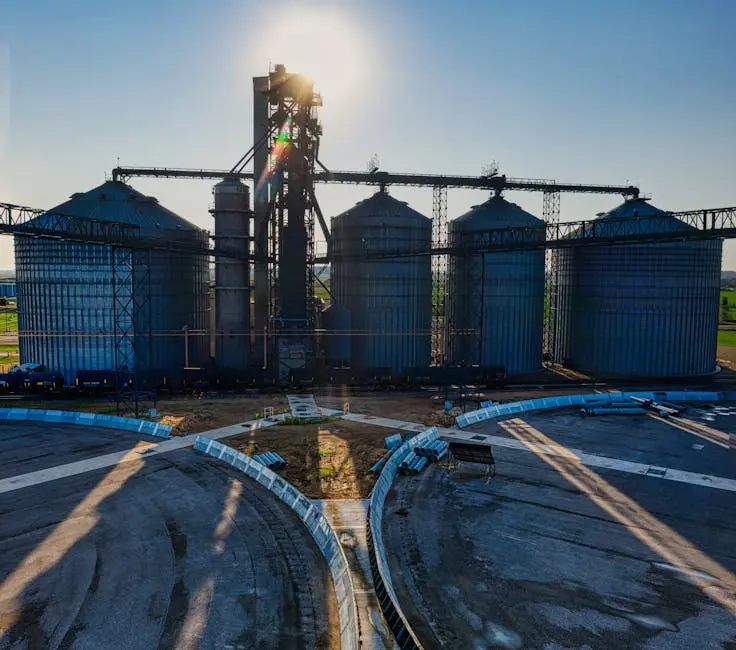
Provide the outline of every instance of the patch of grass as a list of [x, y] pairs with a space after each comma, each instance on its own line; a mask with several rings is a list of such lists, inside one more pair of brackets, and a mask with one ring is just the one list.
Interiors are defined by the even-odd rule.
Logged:
[[724, 297], [726, 297], [729, 305], [736, 306], [736, 290], [720, 290], [720, 299], [722, 303]]
[[332, 416], [321, 417], [321, 418], [312, 420], [308, 420], [304, 418], [292, 416], [287, 416], [279, 421], [280, 424], [291, 425], [296, 425], [319, 424], [328, 423], [340, 418]]
[[325, 479], [333, 477], [336, 473], [335, 467], [321, 467], [319, 473], [320, 479]]
[[19, 350], [19, 345], [17, 344], [0, 344], [0, 352], [16, 352], [16, 354]]
[[330, 449], [325, 449], [323, 450], [318, 450], [317, 452], [317, 456], [321, 459], [326, 459], [331, 457], [335, 455], [335, 451]]
[[292, 416], [288, 416], [280, 420], [280, 424], [289, 425], [302, 425], [307, 424], [307, 421], [302, 418]]
[[728, 347], [736, 347], [736, 330], [728, 330], [720, 329], [718, 333], [718, 345]]
[[736, 291], [730, 290], [721, 290], [719, 298], [719, 315], [721, 322], [727, 322], [736, 321]]
[[18, 331], [18, 314], [15, 307], [0, 307], [0, 334], [10, 333], [14, 333]]
[[256, 453], [257, 447], [256, 443], [254, 441], [250, 441], [245, 447], [242, 451], [246, 454], [246, 455], [251, 456]]

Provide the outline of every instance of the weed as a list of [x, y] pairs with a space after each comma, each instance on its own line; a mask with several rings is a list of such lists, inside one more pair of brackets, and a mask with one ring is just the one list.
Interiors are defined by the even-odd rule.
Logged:
[[280, 424], [289, 425], [302, 425], [307, 424], [307, 421], [303, 418], [291, 416], [288, 416], [280, 420]]
[[244, 450], [244, 453], [249, 456], [253, 455], [256, 451], [256, 447], [257, 447], [256, 443], [252, 441], [250, 441], [246, 446]]

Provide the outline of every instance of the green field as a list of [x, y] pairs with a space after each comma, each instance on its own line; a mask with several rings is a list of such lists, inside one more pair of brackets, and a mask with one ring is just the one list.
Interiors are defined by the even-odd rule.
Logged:
[[[720, 322], [736, 321], [736, 291], [732, 290], [721, 290], [720, 293], [719, 304], [720, 308], [719, 315]], [[725, 298], [726, 304], [723, 303]]]
[[16, 308], [14, 306], [12, 309], [0, 307], [0, 334], [18, 331], [18, 316]]
[[728, 330], [720, 329], [718, 333], [718, 346], [736, 347], [736, 330]]

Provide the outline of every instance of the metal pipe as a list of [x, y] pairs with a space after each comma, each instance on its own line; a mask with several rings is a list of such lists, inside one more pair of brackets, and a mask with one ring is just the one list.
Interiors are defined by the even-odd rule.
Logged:
[[262, 368], [263, 370], [267, 370], [268, 366], [268, 347], [267, 342], [268, 344], [267, 338], [268, 326], [264, 325], [263, 329], [264, 331], [263, 335], [264, 339], [264, 351], [263, 358], [264, 360]]
[[190, 367], [189, 358], [189, 326], [185, 325], [182, 329], [184, 333], [184, 345], [185, 365], [186, 369]]

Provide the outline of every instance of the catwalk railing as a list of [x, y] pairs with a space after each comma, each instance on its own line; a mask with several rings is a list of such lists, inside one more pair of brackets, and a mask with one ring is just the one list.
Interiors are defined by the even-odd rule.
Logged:
[[[429, 249], [392, 249], [350, 255], [354, 259], [387, 259], [428, 255], [474, 255], [486, 253], [526, 250], [570, 248], [582, 246], [596, 246], [616, 244], [631, 244], [675, 242], [736, 237], [736, 206], [720, 208], [668, 213], [649, 216], [597, 219], [544, 224], [537, 226], [491, 229], [475, 233], [471, 242], [464, 242], [463, 247], [445, 247]], [[333, 256], [329, 258], [319, 258], [315, 261], [321, 263], [333, 260]]]
[[[485, 253], [598, 245], [669, 242], [736, 237], [736, 206], [720, 208], [668, 213], [669, 219], [664, 215], [584, 220], [556, 223], [548, 223], [538, 226], [491, 229], [475, 234], [472, 242], [461, 247], [444, 246], [439, 248], [413, 249], [390, 249], [349, 256], [361, 259], [386, 259], [430, 255], [472, 255]], [[72, 215], [49, 213], [25, 207], [0, 202], [0, 233], [108, 245], [114, 245], [137, 249], [158, 249], [221, 257], [217, 248], [207, 246], [207, 235], [204, 231], [199, 242], [179, 241], [176, 233], [162, 230], [159, 236], [155, 231], [143, 230], [134, 225], [76, 217]], [[326, 263], [337, 257], [315, 257], [315, 263]]]
[[49, 239], [78, 243], [112, 246], [136, 250], [158, 250], [207, 256], [254, 260], [254, 255], [236, 255], [231, 252], [223, 253], [216, 247], [209, 246], [210, 234], [206, 231], [200, 231], [194, 237], [191, 231], [182, 231], [143, 229], [137, 225], [82, 217], [7, 203], [0, 203], [0, 234]]

